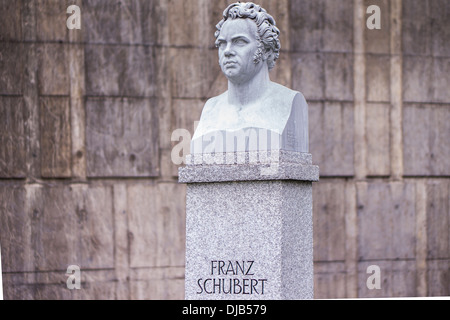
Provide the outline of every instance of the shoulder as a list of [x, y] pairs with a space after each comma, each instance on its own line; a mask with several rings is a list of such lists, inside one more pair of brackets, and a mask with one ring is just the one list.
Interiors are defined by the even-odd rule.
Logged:
[[298, 91], [293, 90], [282, 85], [274, 82], [272, 82], [270, 91], [270, 96], [278, 101], [278, 103], [290, 105], [295, 101], [305, 101], [305, 99], [302, 93]]
[[224, 100], [225, 102], [228, 95], [228, 91], [225, 92], [218, 96], [213, 97], [207, 100], [205, 104], [203, 109], [203, 113], [207, 113], [211, 111], [216, 108], [216, 106], [221, 104]]

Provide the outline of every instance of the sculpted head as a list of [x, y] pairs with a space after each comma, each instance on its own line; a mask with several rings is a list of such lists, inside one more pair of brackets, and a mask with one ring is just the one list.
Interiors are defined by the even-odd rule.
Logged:
[[223, 71], [228, 78], [236, 76], [238, 73], [251, 75], [256, 70], [266, 63], [269, 70], [273, 68], [279, 56], [280, 46], [279, 36], [280, 32], [276, 25], [274, 18], [263, 8], [251, 2], [245, 3], [236, 3], [232, 4], [226, 8], [223, 14], [223, 18], [216, 26], [217, 30], [215, 34], [216, 40], [216, 45], [219, 49], [219, 62]]

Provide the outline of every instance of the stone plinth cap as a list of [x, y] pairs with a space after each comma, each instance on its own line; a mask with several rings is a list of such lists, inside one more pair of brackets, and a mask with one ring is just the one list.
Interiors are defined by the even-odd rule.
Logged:
[[287, 151], [260, 152], [256, 151], [254, 152], [242, 152], [207, 154], [195, 154], [186, 156], [186, 166], [179, 169], [179, 183], [208, 183], [217, 182], [250, 181], [285, 180], [308, 181], [312, 182], [319, 181], [319, 167], [312, 164], [312, 154]]

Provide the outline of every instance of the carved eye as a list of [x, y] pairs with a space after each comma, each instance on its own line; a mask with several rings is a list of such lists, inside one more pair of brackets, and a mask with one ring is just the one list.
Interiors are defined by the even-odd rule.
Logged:
[[247, 44], [247, 41], [243, 40], [245, 39], [239, 38], [235, 40], [234, 39], [234, 43], [238, 45], [243, 45]]
[[224, 41], [219, 41], [216, 43], [216, 47], [220, 49], [225, 49], [226, 47], [226, 42]]

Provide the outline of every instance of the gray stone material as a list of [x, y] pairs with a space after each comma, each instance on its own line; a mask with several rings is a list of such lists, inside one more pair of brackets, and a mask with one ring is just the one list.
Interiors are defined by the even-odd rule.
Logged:
[[220, 152], [258, 151], [279, 149], [301, 152], [309, 152], [308, 133], [308, 106], [303, 94], [271, 81], [269, 71], [274, 68], [280, 54], [281, 44], [279, 38], [280, 32], [273, 17], [262, 7], [251, 2], [229, 4], [223, 13], [222, 20], [216, 25], [215, 44], [218, 49], [219, 63], [222, 71], [228, 80], [228, 90], [218, 96], [210, 98], [204, 106], [200, 120], [191, 142], [191, 152], [197, 153]]
[[312, 182], [286, 181], [247, 181], [245, 182], [197, 183], [188, 184], [187, 190], [186, 243], [186, 299], [202, 300], [215, 299], [249, 300], [254, 299], [313, 299], [312, 188]]
[[[214, 156], [210, 154], [198, 155], [187, 157], [191, 164], [179, 169], [179, 182], [184, 183], [199, 183], [216, 182], [239, 181], [259, 181], [278, 180], [315, 181], [319, 180], [319, 167], [311, 164], [311, 154], [289, 153], [284, 153], [275, 161], [268, 161], [271, 156], [262, 161], [258, 160], [262, 153], [247, 154], [243, 153], [227, 153], [219, 155], [218, 158], [228, 160], [225, 164], [208, 164], [214, 161]], [[251, 161], [252, 158], [256, 160]]]
[[294, 152], [282, 150], [276, 150], [271, 152], [260, 152], [256, 151], [248, 152], [236, 152], [214, 153], [216, 154], [206, 153], [190, 154], [186, 156], [186, 162], [187, 166], [197, 164], [197, 165], [216, 164], [222, 163], [225, 164], [241, 164], [245, 163], [252, 164], [260, 164], [275, 162], [297, 163], [303, 165], [312, 165], [312, 155], [308, 153]]
[[311, 154], [282, 151], [269, 154], [261, 152], [210, 154], [196, 154], [187, 156], [187, 166], [179, 169], [179, 182], [187, 184], [186, 213], [186, 299], [200, 300], [205, 299], [313, 299], [313, 259], [312, 182], [319, 179], [318, 167], [313, 165]]

